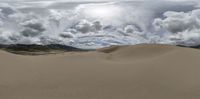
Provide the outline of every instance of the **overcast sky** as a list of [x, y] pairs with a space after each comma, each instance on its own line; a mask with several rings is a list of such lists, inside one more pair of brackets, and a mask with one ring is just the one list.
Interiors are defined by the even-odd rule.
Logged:
[[[126, 1], [124, 0], [55, 0], [58, 1], [65, 1], [69, 2], [80, 1]], [[56, 1], [54, 0], [0, 0], [1, 1]], [[194, 0], [160, 0], [161, 1], [196, 1]], [[148, 0], [125, 0], [128, 1], [150, 1]], [[159, 1], [159, 0], [155, 0], [155, 1]], [[196, 0], [197, 1], [199, 0]]]

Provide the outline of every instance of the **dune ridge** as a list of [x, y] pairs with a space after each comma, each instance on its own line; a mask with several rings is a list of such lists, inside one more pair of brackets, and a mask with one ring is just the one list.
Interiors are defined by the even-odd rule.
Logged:
[[178, 46], [162, 45], [154, 45], [142, 44], [144, 45], [126, 46], [115, 46], [94, 51], [81, 53], [79, 52], [71, 52], [51, 55], [31, 56], [18, 55], [10, 53], [4, 51], [0, 51], [0, 98], [3, 99], [199, 99], [200, 97], [199, 93], [200, 87], [200, 51], [196, 49], [177, 47]]
[[178, 47], [170, 45], [163, 45], [159, 44], [155, 45], [144, 44], [140, 45], [142, 44], [139, 45], [131, 46], [126, 45], [128, 46], [113, 46], [105, 48], [104, 48], [97, 50], [97, 51], [105, 53], [114, 54], [111, 56], [118, 58], [148, 58], [148, 57], [152, 58], [152, 57], [161, 55], [172, 51], [176, 49], [178, 49]]

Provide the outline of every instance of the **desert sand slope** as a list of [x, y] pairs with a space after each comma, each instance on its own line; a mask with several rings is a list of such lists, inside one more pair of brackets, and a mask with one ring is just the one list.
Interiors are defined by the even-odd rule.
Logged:
[[3, 51], [0, 52], [0, 99], [200, 99], [200, 51], [195, 49], [183, 48], [165, 45], [137, 45], [135, 46], [111, 47], [92, 52], [80, 53], [68, 53], [55, 55], [33, 56], [24, 56], [11, 54]]

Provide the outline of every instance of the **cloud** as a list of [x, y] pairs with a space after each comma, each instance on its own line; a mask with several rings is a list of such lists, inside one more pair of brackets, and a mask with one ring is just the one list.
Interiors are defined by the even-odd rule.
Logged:
[[92, 23], [86, 20], [84, 20], [80, 21], [76, 26], [75, 24], [75, 29], [80, 32], [83, 33], [93, 32], [97, 32], [102, 30], [102, 26], [100, 22], [98, 21], [92, 22]]
[[[61, 44], [77, 46], [78, 47], [95, 48], [119, 44], [126, 44], [153, 43], [178, 44], [187, 45], [200, 45], [200, 11], [198, 7], [198, 3], [192, 3], [195, 1], [169, 0], [159, 0], [155, 1], [149, 0], [139, 0], [136, 2], [126, 2], [122, 0], [122, 2], [116, 2], [116, 0], [107, 0], [110, 1], [115, 1], [110, 3], [69, 3], [61, 2], [65, 6], [60, 7], [60, 2], [53, 0], [51, 3], [45, 4], [48, 1], [34, 0], [24, 0], [22, 4], [19, 0], [15, 3], [11, 3], [9, 2], [0, 4], [0, 44], [6, 43], [7, 44], [15, 44], [19, 43], [26, 44]], [[91, 0], [94, 1], [103, 1], [101, 0]], [[73, 0], [64, 0], [67, 2]], [[83, 2], [83, 0], [76, 0], [79, 1]], [[51, 4], [55, 4], [52, 7]]]
[[164, 30], [173, 34], [171, 34], [171, 39], [178, 43], [179, 43], [190, 46], [191, 45], [199, 45], [200, 43], [200, 9], [197, 9], [186, 13], [184, 12], [179, 12], [169, 11], [164, 13], [164, 19], [160, 19], [160, 18], [155, 19], [153, 24], [154, 24], [156, 30], [158, 31], [162, 31]]

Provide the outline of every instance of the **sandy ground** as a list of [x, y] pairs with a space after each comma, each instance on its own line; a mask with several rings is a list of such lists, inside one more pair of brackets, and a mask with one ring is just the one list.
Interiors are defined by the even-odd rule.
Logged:
[[28, 56], [17, 55], [2, 51], [0, 51], [0, 99], [200, 99], [200, 51], [196, 49], [183, 48], [165, 45], [137, 45], [135, 46], [111, 47], [92, 52], [79, 53], [77, 52], [66, 53], [54, 55]]

